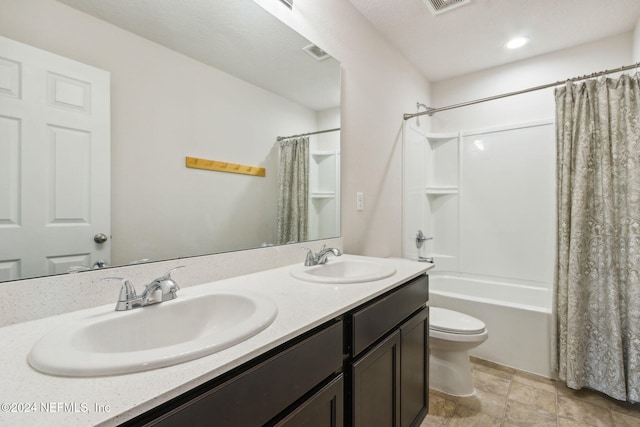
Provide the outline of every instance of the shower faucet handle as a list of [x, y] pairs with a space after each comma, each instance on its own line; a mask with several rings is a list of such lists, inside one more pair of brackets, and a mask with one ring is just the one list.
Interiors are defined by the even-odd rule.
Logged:
[[415, 240], [417, 249], [422, 247], [424, 242], [428, 240], [432, 240], [434, 238], [432, 237], [426, 237], [422, 231], [423, 230], [418, 230], [416, 236]]

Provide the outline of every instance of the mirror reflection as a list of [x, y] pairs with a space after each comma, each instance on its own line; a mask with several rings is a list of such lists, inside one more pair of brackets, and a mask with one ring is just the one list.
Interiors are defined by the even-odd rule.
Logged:
[[[0, 37], [0, 282], [90, 268], [178, 258], [339, 236], [340, 230], [340, 64], [250, 0], [230, 2], [191, 1], [185, 2], [70, 0], [3, 0]], [[285, 147], [306, 143], [306, 173], [293, 179], [285, 171]], [[299, 234], [281, 234], [294, 221], [305, 231]], [[292, 205], [286, 201], [293, 195], [302, 201]], [[195, 167], [187, 167], [187, 158], [197, 159]]]

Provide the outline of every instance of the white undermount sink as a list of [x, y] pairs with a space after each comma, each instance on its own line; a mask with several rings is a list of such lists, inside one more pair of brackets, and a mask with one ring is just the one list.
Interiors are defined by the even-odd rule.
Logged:
[[191, 297], [179, 297], [173, 300], [124, 312], [112, 312], [88, 317], [56, 329], [41, 338], [30, 351], [28, 359], [32, 367], [45, 373], [68, 376], [97, 376], [129, 373], [163, 367], [199, 358], [232, 346], [260, 332], [272, 323], [277, 315], [277, 306], [271, 299], [260, 295], [223, 292]]
[[396, 273], [396, 269], [393, 265], [383, 262], [348, 259], [332, 258], [325, 264], [310, 266], [299, 265], [294, 267], [290, 272], [292, 276], [298, 279], [310, 282], [336, 284], [360, 283], [380, 280], [391, 276]]

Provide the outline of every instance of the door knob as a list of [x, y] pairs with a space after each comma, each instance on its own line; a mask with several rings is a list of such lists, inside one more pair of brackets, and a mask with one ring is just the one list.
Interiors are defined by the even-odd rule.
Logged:
[[105, 243], [108, 239], [107, 235], [106, 235], [103, 233], [99, 233], [94, 236], [94, 240], [95, 242], [100, 244]]

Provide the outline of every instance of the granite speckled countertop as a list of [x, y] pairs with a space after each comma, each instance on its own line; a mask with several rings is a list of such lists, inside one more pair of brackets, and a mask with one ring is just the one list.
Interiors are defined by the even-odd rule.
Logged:
[[[297, 264], [190, 287], [180, 291], [179, 295], [193, 296], [219, 291], [251, 292], [266, 295], [278, 305], [278, 316], [272, 324], [260, 333], [236, 345], [205, 357], [171, 366], [132, 374], [82, 378], [60, 377], [43, 374], [31, 368], [27, 361], [27, 355], [36, 341], [53, 328], [78, 319], [113, 311], [115, 303], [102, 306], [0, 328], [2, 351], [0, 355], [1, 382], [0, 393], [0, 425], [41, 426], [55, 426], [96, 425], [113, 426], [128, 420], [236, 367], [335, 317], [340, 315], [427, 271], [433, 265], [398, 259], [379, 259], [380, 262], [392, 263], [398, 271], [392, 276], [378, 281], [337, 285], [305, 282], [292, 277], [289, 270]], [[343, 259], [377, 259], [344, 254]]]

